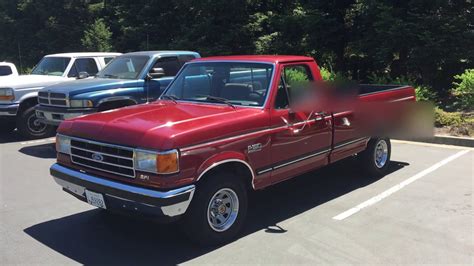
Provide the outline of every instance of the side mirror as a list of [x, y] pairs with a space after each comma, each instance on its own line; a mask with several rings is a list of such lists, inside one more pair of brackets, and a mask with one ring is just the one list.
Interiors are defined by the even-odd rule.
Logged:
[[88, 72], [79, 72], [79, 74], [77, 78], [80, 79], [84, 79], [89, 77], [89, 76]]
[[165, 76], [165, 73], [163, 68], [153, 68], [149, 71], [148, 76], [151, 80], [152, 79], [160, 78]]

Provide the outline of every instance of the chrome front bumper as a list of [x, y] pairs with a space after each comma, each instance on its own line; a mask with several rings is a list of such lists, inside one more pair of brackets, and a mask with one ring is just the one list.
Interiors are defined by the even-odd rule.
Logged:
[[73, 195], [81, 200], [86, 201], [85, 191], [88, 190], [99, 193], [103, 195], [108, 209], [120, 211], [135, 212], [153, 216], [175, 217], [185, 213], [193, 197], [195, 189], [194, 185], [187, 186], [167, 191], [158, 191], [108, 180], [77, 171], [57, 164], [53, 164], [50, 169], [51, 174], [59, 185], [67, 192]]
[[58, 107], [53, 107], [38, 105], [35, 109], [37, 118], [43, 123], [56, 126], [60, 124], [62, 121], [76, 117], [93, 113], [97, 112], [97, 110], [93, 108], [75, 109], [70, 109]]

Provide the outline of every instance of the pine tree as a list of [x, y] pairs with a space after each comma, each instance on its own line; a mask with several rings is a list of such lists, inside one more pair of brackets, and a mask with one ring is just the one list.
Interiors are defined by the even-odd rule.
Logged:
[[82, 44], [87, 51], [107, 52], [112, 50], [111, 38], [112, 34], [109, 27], [105, 23], [103, 19], [97, 19], [89, 28], [84, 31], [84, 35], [81, 41]]

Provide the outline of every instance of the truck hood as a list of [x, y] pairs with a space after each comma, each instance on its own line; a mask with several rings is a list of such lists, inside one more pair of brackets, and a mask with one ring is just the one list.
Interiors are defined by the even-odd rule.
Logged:
[[175, 103], [168, 101], [158, 101], [153, 103], [132, 106], [76, 118], [62, 122], [58, 130], [60, 134], [126, 146], [157, 150], [166, 150], [184, 147], [249, 132], [267, 127], [268, 119], [262, 118], [269, 115], [263, 110], [255, 108], [233, 108], [227, 105], [188, 103], [181, 102]]
[[112, 79], [96, 78], [87, 79], [75, 80], [49, 86], [45, 90], [58, 93], [67, 93], [70, 97], [79, 94], [97, 91], [119, 88], [123, 88], [136, 86], [140, 86], [144, 81], [140, 80]]
[[39, 88], [69, 80], [69, 78], [58, 76], [36, 75], [23, 75], [19, 76], [13, 76], [0, 77], [0, 87], [7, 87], [15, 89], [32, 88]]

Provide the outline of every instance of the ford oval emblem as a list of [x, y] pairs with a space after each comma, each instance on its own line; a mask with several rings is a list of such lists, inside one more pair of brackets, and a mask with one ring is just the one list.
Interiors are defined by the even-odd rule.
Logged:
[[103, 159], [104, 159], [102, 155], [98, 153], [93, 153], [91, 157], [93, 160], [98, 161], [103, 161]]

